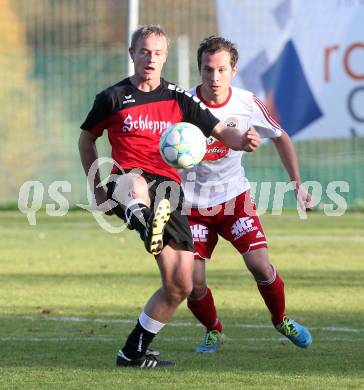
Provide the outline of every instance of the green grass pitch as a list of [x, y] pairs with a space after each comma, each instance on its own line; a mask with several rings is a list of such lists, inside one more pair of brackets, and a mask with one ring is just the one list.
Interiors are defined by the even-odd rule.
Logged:
[[128, 231], [115, 235], [102, 231], [90, 214], [74, 211], [63, 217], [38, 216], [37, 226], [29, 226], [25, 217], [17, 211], [0, 211], [0, 389], [271, 389], [364, 389], [364, 214], [356, 213], [331, 218], [314, 212], [307, 220], [300, 220], [293, 211], [279, 216], [264, 215], [262, 219], [269, 242], [271, 260], [277, 267], [285, 283], [288, 314], [311, 328], [314, 342], [308, 350], [301, 350], [283, 338], [271, 326], [268, 313], [252, 279], [239, 255], [222, 239], [208, 268], [209, 284], [214, 293], [227, 340], [218, 353], [205, 356], [193, 352], [203, 336], [203, 328], [198, 325], [183, 303], [170, 323], [154, 341], [153, 347], [160, 349], [162, 356], [178, 361], [175, 369], [166, 370], [116, 369], [115, 354], [129, 332], [147, 299], [159, 285], [159, 275], [153, 257], [145, 253], [134, 232]]

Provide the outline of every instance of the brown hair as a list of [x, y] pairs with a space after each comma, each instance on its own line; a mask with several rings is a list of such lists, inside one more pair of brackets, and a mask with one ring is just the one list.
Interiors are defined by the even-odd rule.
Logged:
[[137, 41], [142, 38], [144, 39], [145, 38], [153, 34], [161, 37], [165, 37], [168, 47], [170, 41], [162, 27], [159, 25], [148, 24], [150, 25], [145, 25], [141, 26], [136, 30], [134, 31], [132, 35], [130, 49], [133, 50], [135, 49]]
[[239, 56], [237, 49], [235, 44], [228, 40], [221, 37], [212, 35], [206, 38], [201, 42], [197, 52], [197, 56], [198, 68], [201, 72], [201, 65], [202, 55], [204, 52], [208, 53], [213, 54], [220, 51], [227, 51], [230, 55], [230, 62], [232, 69], [237, 63]]

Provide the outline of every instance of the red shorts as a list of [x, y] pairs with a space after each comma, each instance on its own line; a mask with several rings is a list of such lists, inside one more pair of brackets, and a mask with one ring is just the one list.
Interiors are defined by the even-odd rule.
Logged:
[[204, 209], [191, 209], [191, 214], [188, 218], [194, 242], [195, 259], [209, 259], [218, 241], [218, 234], [226, 239], [242, 254], [252, 250], [267, 247], [266, 237], [258, 216], [257, 217], [255, 204], [251, 198], [248, 190], [238, 196], [222, 204], [212, 207]]

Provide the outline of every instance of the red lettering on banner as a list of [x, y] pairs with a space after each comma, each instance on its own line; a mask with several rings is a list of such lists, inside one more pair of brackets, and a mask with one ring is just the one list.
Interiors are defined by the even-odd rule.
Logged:
[[339, 49], [339, 45], [335, 45], [325, 48], [324, 61], [324, 80], [328, 82], [330, 79], [330, 68], [329, 64], [331, 53]]
[[[350, 64], [350, 58], [354, 51], [359, 50], [364, 50], [364, 42], [355, 42], [346, 48], [344, 52], [342, 62], [343, 60], [343, 68], [345, 72], [351, 79], [356, 80], [364, 80], [364, 68], [362, 73], [355, 72]], [[330, 75], [332, 53], [342, 48], [339, 44], [333, 44], [335, 45], [324, 47], [324, 81], [327, 82], [331, 81], [331, 73]], [[361, 63], [362, 65], [364, 63], [362, 60]]]
[[[347, 48], [344, 54], [344, 67], [346, 72], [352, 79], [357, 80], [364, 80], [364, 70], [362, 74], [355, 74], [351, 67], [350, 68], [349, 62], [350, 56], [353, 51], [359, 49], [364, 50], [364, 43], [354, 43]], [[364, 63], [363, 61], [362, 64]]]

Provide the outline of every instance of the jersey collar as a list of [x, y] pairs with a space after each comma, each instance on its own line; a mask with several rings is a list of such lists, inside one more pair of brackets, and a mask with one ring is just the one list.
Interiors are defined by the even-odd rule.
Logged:
[[226, 99], [223, 103], [219, 104], [211, 104], [205, 101], [202, 96], [201, 93], [201, 85], [198, 85], [196, 88], [196, 94], [199, 99], [208, 107], [213, 108], [219, 108], [225, 106], [229, 101], [231, 97], [232, 93], [232, 89], [233, 88], [229, 87], [229, 93]]

